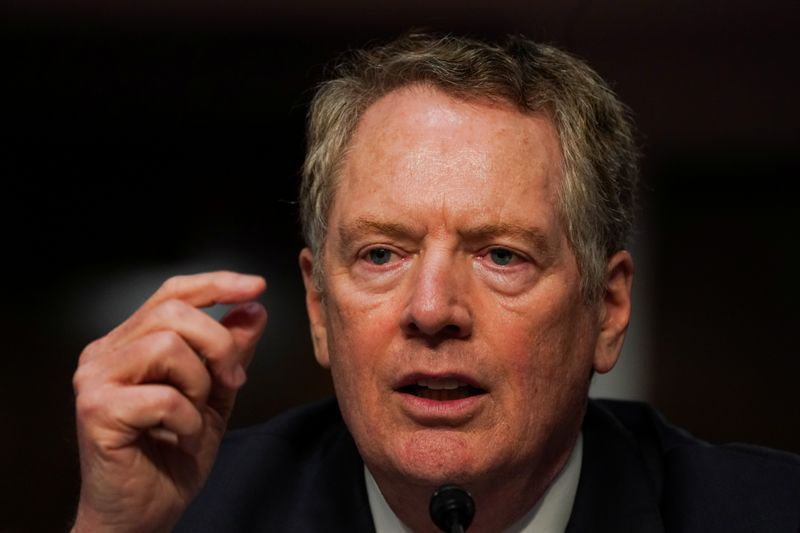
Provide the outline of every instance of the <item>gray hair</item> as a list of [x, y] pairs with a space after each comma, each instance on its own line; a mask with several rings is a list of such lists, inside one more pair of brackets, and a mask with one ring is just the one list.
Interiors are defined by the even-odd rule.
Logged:
[[511, 104], [524, 113], [544, 112], [553, 120], [559, 135], [564, 165], [557, 207], [581, 273], [581, 291], [587, 302], [597, 302], [605, 292], [606, 264], [611, 255], [625, 248], [633, 225], [638, 155], [628, 111], [598, 74], [582, 61], [553, 46], [535, 43], [523, 37], [513, 36], [498, 44], [462, 37], [409, 33], [388, 44], [350, 52], [334, 66], [331, 78], [320, 85], [310, 105], [307, 127], [307, 153], [303, 168], [300, 195], [301, 219], [305, 240], [315, 257], [314, 276], [318, 287], [322, 286], [321, 255], [338, 176], [351, 137], [366, 109], [381, 97], [396, 89], [415, 84], [431, 85], [457, 98], [487, 100]]

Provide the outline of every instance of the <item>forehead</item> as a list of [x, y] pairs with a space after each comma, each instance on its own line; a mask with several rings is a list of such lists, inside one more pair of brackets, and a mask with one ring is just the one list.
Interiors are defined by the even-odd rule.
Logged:
[[[460, 147], [478, 147], [488, 154], [488, 150], [523, 158], [530, 156], [559, 164], [561, 160], [558, 134], [553, 122], [545, 112], [523, 112], [509, 103], [479, 98], [467, 99], [458, 98], [428, 85], [411, 85], [388, 93], [368, 107], [359, 121], [348, 148], [348, 155], [392, 155], [392, 149], [407, 149], [409, 145], [422, 141], [427, 143], [430, 150], [439, 149], [443, 155]], [[359, 161], [350, 156], [347, 161]]]
[[534, 203], [545, 210], [554, 205], [561, 174], [562, 161], [557, 132], [551, 120], [544, 113], [523, 113], [511, 105], [484, 100], [467, 100], [456, 98], [432, 87], [416, 85], [393, 91], [372, 104], [363, 115], [350, 141], [338, 183], [334, 207], [359, 210], [378, 201], [387, 209], [394, 204], [402, 204], [402, 210], [436, 205], [455, 214], [460, 210], [479, 207], [489, 213], [502, 209], [507, 214], [516, 208], [528, 211]]

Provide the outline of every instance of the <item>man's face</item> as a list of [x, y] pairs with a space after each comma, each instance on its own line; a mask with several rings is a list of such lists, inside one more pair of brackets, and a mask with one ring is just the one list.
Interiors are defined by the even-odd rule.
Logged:
[[342, 413], [368, 466], [378, 478], [392, 476], [426, 486], [448, 481], [466, 484], [535, 471], [548, 477], [562, 464], [578, 432], [591, 370], [607, 371], [616, 359], [618, 346], [609, 353], [601, 339], [606, 312], [603, 304], [587, 305], [581, 297], [578, 267], [555, 207], [562, 165], [556, 129], [545, 115], [523, 114], [510, 107], [486, 102], [457, 100], [433, 88], [414, 86], [391, 92], [370, 107], [358, 125], [343, 165], [330, 215], [324, 250], [324, 294], [313, 290], [310, 278], [312, 259], [307, 249], [301, 255], [317, 359], [331, 370]]

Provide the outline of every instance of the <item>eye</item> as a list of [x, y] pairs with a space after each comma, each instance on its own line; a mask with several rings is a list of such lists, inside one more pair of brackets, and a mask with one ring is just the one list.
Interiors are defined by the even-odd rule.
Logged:
[[512, 251], [508, 249], [504, 248], [494, 248], [489, 251], [488, 256], [495, 265], [502, 266], [507, 266], [513, 262], [516, 258], [516, 254]]
[[391, 260], [392, 256], [392, 251], [386, 248], [373, 248], [368, 251], [365, 256], [368, 261], [376, 265], [382, 265], [387, 263]]

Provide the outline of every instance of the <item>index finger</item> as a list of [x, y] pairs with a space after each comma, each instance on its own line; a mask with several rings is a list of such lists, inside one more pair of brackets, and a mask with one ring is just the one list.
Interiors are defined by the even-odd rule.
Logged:
[[245, 302], [257, 298], [266, 288], [266, 282], [264, 278], [256, 275], [244, 274], [228, 271], [217, 271], [191, 275], [177, 276], [170, 278], [141, 306], [140, 311], [144, 311], [170, 299], [176, 299], [181, 300], [195, 307], [206, 307], [218, 304], [232, 304]]

